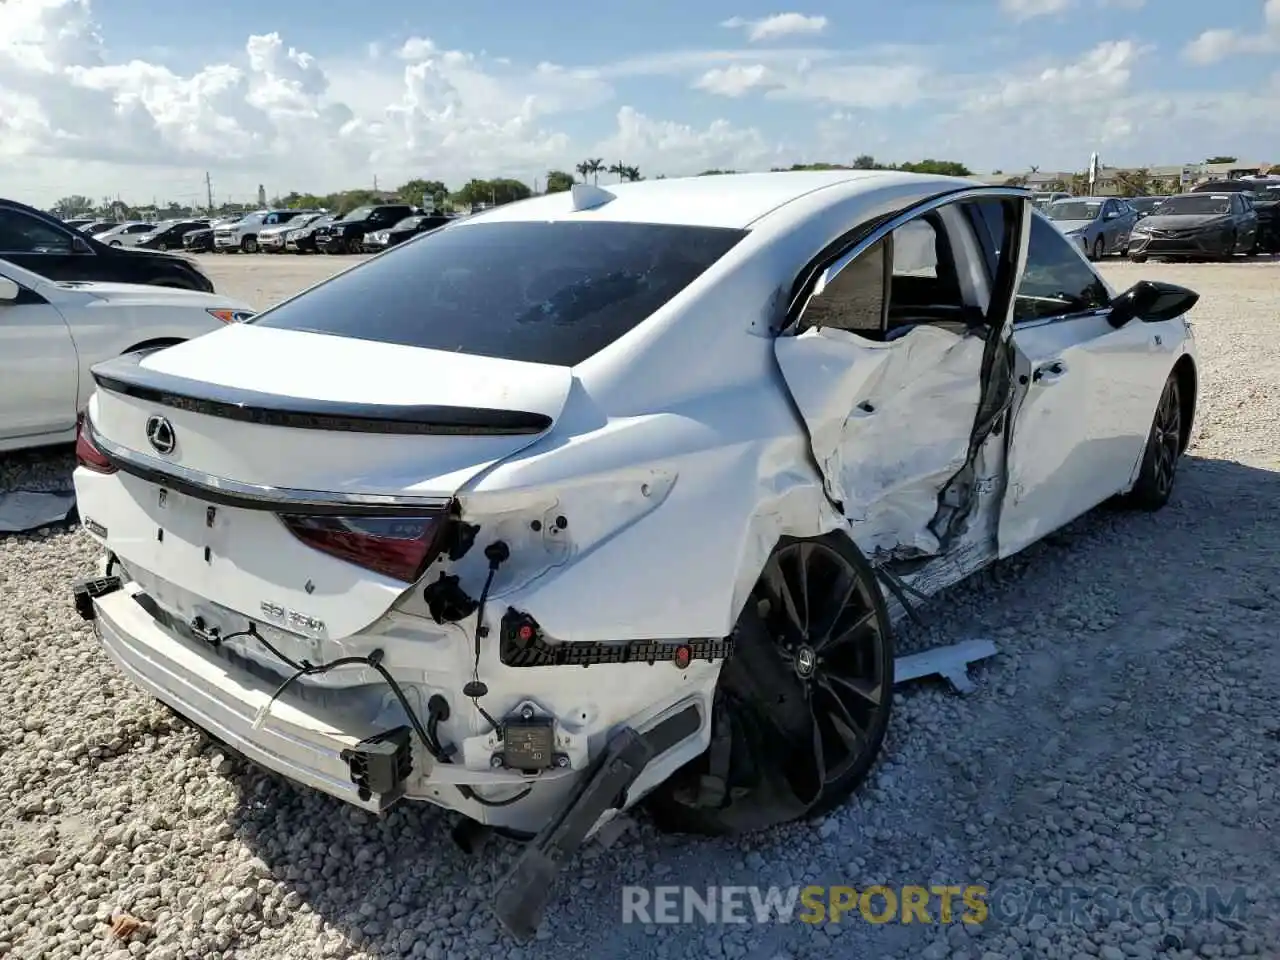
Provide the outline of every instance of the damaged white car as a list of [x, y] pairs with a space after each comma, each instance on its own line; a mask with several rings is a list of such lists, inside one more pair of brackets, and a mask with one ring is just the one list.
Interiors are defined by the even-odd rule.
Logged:
[[617, 812], [646, 797], [660, 825], [683, 831], [734, 834], [813, 814], [841, 803], [870, 769], [886, 733], [893, 683], [892, 620], [910, 604], [1018, 551], [1113, 496], [1150, 510], [1165, 504], [1193, 422], [1198, 384], [1188, 289], [1145, 281], [1118, 295], [1019, 190], [933, 176], [841, 170], [661, 180], [559, 193], [488, 211], [392, 249], [253, 318], [182, 346], [102, 364], [79, 440], [76, 485], [84, 525], [106, 548], [100, 577], [78, 585], [75, 600], [111, 658], [141, 687], [258, 764], [371, 811], [418, 799], [531, 839], [496, 904], [502, 921], [520, 936], [532, 933], [557, 864]]

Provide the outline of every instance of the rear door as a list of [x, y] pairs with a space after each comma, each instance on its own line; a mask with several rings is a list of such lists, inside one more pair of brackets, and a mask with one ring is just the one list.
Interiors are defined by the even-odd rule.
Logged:
[[1008, 396], [1007, 366], [998, 361], [1007, 350], [1009, 301], [1017, 258], [1001, 260], [975, 229], [974, 204], [992, 203], [1003, 229], [1006, 217], [1011, 236], [1020, 235], [1025, 198], [1017, 192], [994, 188], [969, 191], [919, 206], [872, 231], [821, 273], [792, 327], [775, 341], [775, 354], [790, 393], [803, 420], [830, 499], [840, 504], [861, 549], [903, 557], [939, 556], [968, 539], [991, 535], [977, 524], [967, 524], [1001, 468], [1000, 461], [980, 463], [1000, 396]]
[[1037, 215], [1031, 222], [1026, 268], [1015, 299], [1013, 341], [1016, 351], [1016, 401], [1009, 452], [1008, 485], [999, 525], [1000, 556], [1012, 555], [1127, 487], [1143, 448], [1166, 372], [1171, 368], [1179, 339], [1157, 329], [1163, 325], [1132, 321], [1117, 331], [1110, 323], [1111, 292], [1096, 272], [1061, 233]]

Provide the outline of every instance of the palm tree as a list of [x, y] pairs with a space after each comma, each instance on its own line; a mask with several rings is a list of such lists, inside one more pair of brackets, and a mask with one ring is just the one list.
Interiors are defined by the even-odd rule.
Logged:
[[639, 168], [635, 166], [625, 166], [621, 172], [621, 177], [630, 182], [634, 182], [642, 179]]
[[601, 172], [605, 171], [605, 167], [603, 158], [590, 158], [585, 161], [586, 171], [593, 177], [593, 184], [598, 185], [598, 177]]
[[584, 160], [576, 165], [575, 169], [585, 183], [587, 177], [591, 172], [591, 161], [586, 161]]
[[619, 182], [623, 181], [627, 167], [618, 161], [608, 166], [607, 173], [614, 174], [618, 177]]

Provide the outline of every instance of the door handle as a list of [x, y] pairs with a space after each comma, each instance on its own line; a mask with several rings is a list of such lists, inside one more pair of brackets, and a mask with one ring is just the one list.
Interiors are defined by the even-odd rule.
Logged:
[[1066, 374], [1068, 368], [1061, 360], [1056, 360], [1044, 364], [1036, 368], [1033, 374], [1033, 381], [1039, 383], [1047, 385], [1056, 382]]

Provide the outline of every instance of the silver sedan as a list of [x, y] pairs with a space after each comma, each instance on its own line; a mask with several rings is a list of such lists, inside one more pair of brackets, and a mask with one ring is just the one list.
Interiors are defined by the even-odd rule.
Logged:
[[1073, 198], [1054, 202], [1041, 210], [1065, 236], [1079, 244], [1088, 259], [1097, 260], [1112, 254], [1123, 254], [1127, 251], [1131, 231], [1138, 218], [1137, 212], [1124, 200], [1116, 198]]

